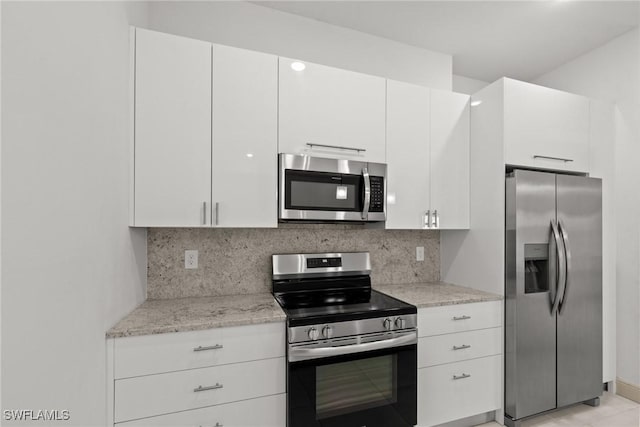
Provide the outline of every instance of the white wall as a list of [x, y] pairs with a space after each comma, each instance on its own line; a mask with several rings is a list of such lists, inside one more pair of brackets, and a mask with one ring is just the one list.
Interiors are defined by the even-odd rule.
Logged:
[[245, 2], [221, 2], [154, 2], [150, 7], [150, 28], [156, 30], [238, 47], [304, 60], [451, 91], [452, 56], [411, 46], [375, 36]]
[[617, 233], [617, 293], [616, 297], [617, 333], [617, 377], [626, 382], [640, 387], [640, 191], [640, 174], [637, 163], [640, 158], [640, 31], [636, 29], [621, 36], [607, 44], [584, 55], [538, 78], [535, 83], [599, 99], [617, 102], [616, 117], [616, 137], [612, 144], [612, 150], [615, 144], [616, 174], [615, 181], [616, 191]]
[[[1, 369], [2, 409], [68, 409], [72, 420], [64, 425], [104, 425], [106, 412], [105, 330], [144, 299], [146, 279], [146, 232], [128, 229], [129, 117], [129, 24], [146, 25], [146, 5], [115, 2], [2, 2], [2, 214], [2, 364]], [[40, 420], [19, 425], [52, 425]]]
[[463, 76], [459, 75], [453, 74], [452, 79], [452, 90], [455, 92], [467, 94], [472, 95], [489, 85], [489, 82], [484, 81]]

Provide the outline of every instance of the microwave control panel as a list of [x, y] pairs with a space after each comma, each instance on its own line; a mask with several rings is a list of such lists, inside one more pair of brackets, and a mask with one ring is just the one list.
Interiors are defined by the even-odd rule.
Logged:
[[370, 199], [370, 205], [369, 212], [384, 212], [384, 178], [380, 176], [371, 176], [370, 179], [371, 192]]

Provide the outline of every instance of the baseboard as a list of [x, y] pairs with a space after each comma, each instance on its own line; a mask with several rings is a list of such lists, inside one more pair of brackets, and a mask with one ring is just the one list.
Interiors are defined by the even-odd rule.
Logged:
[[616, 394], [636, 402], [640, 403], [640, 387], [636, 385], [630, 384], [620, 380], [621, 379], [616, 379]]

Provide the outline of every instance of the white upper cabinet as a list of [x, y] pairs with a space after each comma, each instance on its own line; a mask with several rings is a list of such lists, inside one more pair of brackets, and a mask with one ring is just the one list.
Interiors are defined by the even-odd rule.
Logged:
[[386, 162], [385, 143], [385, 79], [330, 67], [280, 57], [279, 74], [279, 138], [278, 151], [285, 153], [304, 153], [321, 157], [343, 158], [382, 162]]
[[387, 85], [387, 213], [386, 229], [418, 229], [427, 228], [426, 221], [430, 203], [430, 92], [428, 88], [407, 83], [388, 80]]
[[561, 91], [510, 79], [504, 79], [504, 128], [505, 162], [512, 165], [558, 170], [581, 172], [589, 172], [589, 102], [588, 98]]
[[210, 43], [139, 29], [135, 29], [135, 100], [133, 221], [132, 226], [183, 226], [196, 227], [210, 223], [211, 191], [211, 68], [212, 48]]
[[438, 229], [469, 229], [469, 172], [470, 128], [470, 99], [468, 95], [438, 90], [431, 90], [431, 131], [430, 144], [431, 174], [430, 201], [431, 214], [436, 216]]
[[234, 48], [136, 28], [135, 59], [135, 109], [133, 215], [132, 225], [150, 227], [277, 227], [277, 83], [278, 61], [276, 56]]
[[425, 87], [389, 80], [387, 84], [387, 146], [388, 178], [387, 216], [386, 229], [419, 229], [426, 228], [449, 229], [465, 229], [469, 227], [469, 96], [455, 93], [429, 89]]
[[277, 227], [277, 88], [278, 58], [272, 55], [224, 46], [214, 45], [213, 88], [213, 224], [222, 227]]

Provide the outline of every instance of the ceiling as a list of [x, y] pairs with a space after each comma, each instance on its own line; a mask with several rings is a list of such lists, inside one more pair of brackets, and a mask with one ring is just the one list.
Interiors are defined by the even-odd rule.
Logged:
[[453, 73], [490, 82], [504, 76], [530, 81], [638, 26], [640, 21], [640, 1], [577, 1], [546, 0], [542, 1], [260, 1], [256, 4], [405, 43], [411, 45], [453, 55]]

